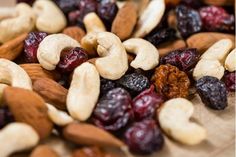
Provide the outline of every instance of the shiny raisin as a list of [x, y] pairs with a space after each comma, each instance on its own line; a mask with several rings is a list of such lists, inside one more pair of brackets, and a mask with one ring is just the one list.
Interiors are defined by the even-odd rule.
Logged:
[[105, 94], [109, 91], [115, 88], [116, 88], [116, 83], [114, 81], [102, 78], [101, 77], [100, 86], [100, 94], [101, 96]]
[[202, 0], [181, 0], [181, 2], [180, 3], [192, 8], [197, 9], [201, 7], [203, 5]]
[[75, 10], [79, 8], [78, 7], [79, 0], [55, 0], [55, 2], [64, 13], [67, 14], [70, 12]]
[[0, 130], [2, 128], [9, 123], [14, 121], [14, 118], [12, 114], [7, 107], [3, 107], [1, 108], [0, 109]]
[[211, 76], [204, 76], [197, 81], [196, 86], [197, 92], [199, 95], [203, 103], [207, 106], [213, 109], [218, 110], [222, 110], [226, 108], [227, 106], [227, 92], [225, 84], [223, 82], [216, 78]]
[[225, 73], [223, 80], [224, 80], [227, 90], [227, 91], [231, 92], [235, 92], [236, 88], [236, 82], [235, 84], [236, 76], [236, 72], [235, 71], [233, 72], [229, 72]]

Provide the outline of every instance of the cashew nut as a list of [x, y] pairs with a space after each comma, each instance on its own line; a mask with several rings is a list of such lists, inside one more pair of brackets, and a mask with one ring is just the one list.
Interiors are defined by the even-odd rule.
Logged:
[[16, 5], [15, 9], [17, 13], [17, 16], [1, 20], [0, 23], [0, 43], [4, 43], [24, 33], [28, 33], [28, 32], [32, 31], [35, 25], [35, 21], [36, 17], [33, 11], [29, 5], [25, 3], [18, 3], [20, 4]]
[[232, 41], [229, 39], [223, 39], [221, 40], [220, 40], [214, 44], [205, 52], [204, 53], [201, 57], [202, 59], [217, 60], [221, 62], [222, 63], [224, 63], [225, 59], [233, 45]]
[[161, 19], [164, 14], [165, 8], [165, 4], [164, 0], [151, 0], [148, 5], [144, 10], [139, 18], [138, 23], [137, 21], [137, 26], [134, 32], [134, 37], [143, 37], [149, 33], [158, 25], [161, 20]]
[[1, 72], [0, 79], [0, 83], [8, 84], [14, 87], [18, 87], [26, 89], [32, 90], [32, 83], [30, 78], [26, 72], [18, 65], [13, 62], [6, 59], [1, 58], [0, 61], [0, 74]]
[[17, 12], [15, 8], [9, 7], [0, 7], [0, 20], [2, 20], [8, 18], [16, 17], [17, 16]]
[[33, 8], [33, 9], [37, 16], [38, 16], [36, 22], [36, 26], [38, 30], [43, 31], [49, 33], [57, 33], [61, 31], [67, 24], [66, 19], [63, 13], [62, 12], [53, 1], [49, 0], [38, 0], [34, 3]]
[[223, 77], [224, 73], [224, 68], [221, 63], [217, 60], [211, 60], [205, 59], [201, 59], [197, 64], [194, 69], [193, 74], [194, 79], [197, 80], [204, 76], [212, 76], [217, 78], [220, 79]]
[[60, 55], [63, 49], [69, 48], [72, 47], [79, 47], [80, 45], [77, 41], [70, 37], [64, 34], [51, 34], [53, 35], [49, 35], [43, 39], [41, 43], [39, 45], [37, 52], [37, 57], [42, 67], [48, 70], [53, 70], [57, 67], [56, 66], [60, 60]]
[[97, 42], [96, 40], [97, 36], [97, 32], [93, 32], [86, 34], [81, 40], [81, 47], [87, 51], [90, 57], [91, 56], [93, 57], [97, 55], [96, 50]]
[[92, 12], [90, 13], [89, 13], [85, 16], [83, 20], [87, 33], [96, 32], [102, 32], [106, 31], [106, 29], [102, 21], [98, 16], [96, 13]]
[[66, 112], [62, 111], [59, 110], [54, 107], [54, 106], [47, 103], [46, 104], [48, 108], [48, 115], [49, 117], [52, 121], [54, 123], [57, 125], [62, 126], [64, 126], [72, 122], [73, 122], [73, 120]]
[[186, 99], [182, 98], [176, 98], [168, 101], [164, 103], [158, 115], [160, 125], [164, 132], [170, 136], [174, 139], [184, 144], [190, 145], [194, 145], [199, 143], [205, 139], [206, 139], [206, 130], [201, 126], [196, 123], [192, 122], [189, 121], [190, 118], [194, 111], [194, 108], [192, 103]]
[[228, 71], [232, 72], [236, 70], [236, 49], [235, 49], [231, 51], [227, 57], [225, 61], [225, 67]]
[[155, 46], [154, 46], [149, 42], [143, 39], [139, 38], [132, 38], [123, 42], [123, 44], [127, 52], [133, 53], [137, 55], [135, 59], [132, 61], [130, 65], [134, 68], [136, 69], [140, 68], [144, 70], [150, 70], [157, 66], [159, 62], [159, 53]]
[[7, 157], [11, 155], [9, 154], [23, 150], [25, 150], [34, 147], [39, 141], [39, 137], [37, 133], [30, 125], [23, 123], [14, 122], [9, 124], [0, 131], [0, 146], [1, 150], [0, 157]]
[[100, 86], [100, 78], [96, 68], [93, 64], [86, 62], [77, 67], [74, 71], [73, 77], [71, 83], [68, 93], [67, 98], [67, 108], [71, 116], [75, 119], [83, 121], [87, 120], [90, 117], [95, 106], [99, 96]]

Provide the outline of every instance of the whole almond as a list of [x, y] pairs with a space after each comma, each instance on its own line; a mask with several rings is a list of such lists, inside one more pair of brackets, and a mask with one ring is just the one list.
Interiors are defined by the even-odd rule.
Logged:
[[63, 33], [71, 37], [79, 42], [81, 41], [81, 40], [85, 35], [85, 33], [83, 29], [77, 26], [70, 26], [72, 27], [68, 27], [63, 30]]
[[218, 6], [232, 6], [236, 3], [235, 2], [234, 0], [204, 0], [202, 1], [206, 4]]
[[68, 90], [66, 89], [62, 86], [56, 82], [51, 79], [45, 78], [41, 78], [36, 80], [33, 82], [33, 90], [41, 96], [45, 101], [45, 102], [49, 103], [59, 109], [64, 110], [66, 109], [66, 99]]
[[[188, 47], [197, 48], [198, 52], [203, 53], [211, 46], [216, 42], [219, 40], [228, 38], [228, 39], [232, 40], [233, 44], [235, 44], [235, 36], [230, 34], [220, 33], [210, 32], [206, 32], [204, 33], [198, 33], [191, 36], [187, 39], [187, 43]], [[232, 46], [235, 47], [235, 45]]]
[[34, 149], [30, 155], [30, 157], [59, 157], [59, 156], [53, 149], [46, 145], [40, 145], [38, 146]]
[[99, 148], [97, 147], [92, 146], [90, 147], [86, 147], [79, 149], [78, 149], [74, 151], [72, 156], [75, 157], [105, 157], [105, 155], [103, 151]]
[[158, 49], [160, 57], [167, 55], [168, 53], [172, 51], [178, 49], [187, 47], [186, 46], [186, 44], [184, 40], [178, 39], [180, 40], [171, 41], [161, 44], [158, 46]]
[[48, 117], [47, 112], [47, 107], [45, 104], [44, 100], [36, 93], [30, 90], [22, 89], [23, 88], [10, 87], [6, 87], [3, 92], [3, 101], [9, 106], [10, 110], [14, 117], [16, 121], [26, 123], [32, 126], [38, 133], [41, 139], [48, 137], [51, 132], [53, 128], [53, 124]]
[[56, 81], [60, 79], [60, 74], [56, 71], [49, 71], [41, 67], [40, 64], [20, 64], [20, 65], [27, 73], [30, 77], [33, 83], [36, 79], [43, 78], [47, 78], [51, 79], [56, 80]]
[[25, 33], [21, 35], [12, 40], [9, 41], [0, 46], [0, 58], [4, 58], [9, 60], [13, 60], [18, 57], [21, 53], [23, 49], [24, 45], [24, 40], [26, 39], [27, 35], [27, 33]]

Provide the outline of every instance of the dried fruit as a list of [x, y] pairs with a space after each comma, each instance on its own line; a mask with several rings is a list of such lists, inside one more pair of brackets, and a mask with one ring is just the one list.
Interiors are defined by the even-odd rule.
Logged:
[[158, 92], [162, 94], [168, 99], [180, 97], [182, 97], [184, 98], [188, 96], [188, 90], [190, 85], [190, 81], [187, 75], [187, 74], [182, 71], [181, 71], [176, 67], [169, 64], [165, 64], [167, 65], [162, 65], [157, 68], [156, 69], [154, 74], [152, 78], [152, 80], [156, 88], [157, 92]]
[[117, 82], [117, 83], [129, 91], [132, 96], [134, 96], [138, 94], [144, 90], [149, 88], [150, 87], [150, 83], [147, 77], [139, 73], [133, 73], [131, 74], [127, 74], [120, 78]]
[[161, 132], [159, 128], [154, 120], [145, 120], [143, 121], [134, 123], [125, 133], [125, 140], [131, 151], [135, 153], [144, 154], [149, 154], [153, 152], [161, 149], [164, 144], [164, 139]]
[[224, 8], [215, 6], [205, 6], [207, 7], [203, 7], [199, 10], [200, 16], [201, 16], [204, 29], [208, 31], [213, 31], [230, 32], [234, 32], [235, 28], [235, 19], [234, 15], [232, 15], [226, 12], [226, 11]]
[[195, 48], [187, 48], [185, 49], [181, 49], [175, 50], [171, 52], [165, 56], [161, 58], [160, 63], [161, 64], [170, 64], [177, 67], [181, 70], [186, 72], [190, 70], [195, 66], [198, 61], [200, 56]]
[[99, 127], [110, 131], [115, 131], [119, 130], [125, 126], [132, 119], [133, 115], [131, 107], [132, 100], [128, 92], [125, 90], [121, 88], [116, 88], [111, 90], [100, 99], [95, 109], [94, 108], [93, 119], [94, 123]]
[[196, 33], [200, 31], [201, 31], [202, 25], [201, 19], [199, 14], [198, 11], [197, 11], [193, 9], [183, 5], [178, 5], [176, 9], [177, 23], [178, 21], [177, 27], [182, 37], [185, 38], [191, 35], [192, 34]]
[[24, 53], [25, 61], [29, 63], [36, 63], [38, 62], [37, 55], [37, 50], [40, 43], [48, 34], [44, 32], [31, 32], [25, 40], [24, 45]]
[[202, 0], [181, 0], [181, 4], [183, 4], [187, 6], [192, 8], [197, 9], [203, 5], [202, 2]]
[[23, 3], [21, 2], [26, 3], [28, 4], [31, 5], [33, 4], [35, 0], [17, 0], [17, 3]]
[[77, 6], [79, 2], [79, 0], [65, 0], [67, 1], [63, 0], [55, 0], [56, 3], [62, 11], [66, 14], [68, 14], [68, 13], [77, 9]]
[[229, 92], [235, 92], [236, 88], [236, 82], [235, 84], [236, 76], [236, 72], [234, 71], [235, 72], [231, 72], [225, 73], [225, 74], [223, 79], [227, 89]]
[[100, 88], [100, 94], [101, 96], [105, 94], [109, 91], [115, 88], [116, 88], [116, 83], [114, 81], [102, 78], [101, 77], [100, 83], [101, 81]]
[[9, 110], [8, 107], [4, 107], [0, 108], [0, 130], [2, 128], [9, 123], [14, 121], [14, 118], [12, 114]]
[[66, 55], [61, 57], [60, 61], [57, 66], [57, 67], [61, 72], [66, 73], [72, 72], [76, 67], [85, 62], [88, 60], [88, 56], [86, 51], [83, 49], [79, 47], [75, 47], [77, 48], [74, 48], [68, 51]]
[[134, 114], [136, 120], [142, 120], [148, 118], [152, 118], [154, 115], [156, 110], [164, 101], [162, 96], [161, 95], [154, 92], [154, 87], [153, 85], [148, 89], [146, 90], [141, 93], [136, 97], [133, 100], [132, 107]]
[[201, 98], [202, 102], [207, 106], [213, 109], [218, 110], [222, 110], [226, 108], [227, 106], [227, 93], [225, 84], [223, 82], [216, 78], [211, 76], [204, 76], [198, 80], [196, 84], [196, 88], [198, 93]]

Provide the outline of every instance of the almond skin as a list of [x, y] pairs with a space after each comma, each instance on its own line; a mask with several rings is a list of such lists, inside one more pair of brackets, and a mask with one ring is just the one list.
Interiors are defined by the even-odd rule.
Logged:
[[35, 80], [33, 83], [33, 90], [41, 96], [45, 101], [45, 102], [49, 103], [57, 108], [62, 110], [66, 110], [66, 99], [68, 91], [67, 89], [66, 89], [62, 86], [56, 82], [50, 79], [46, 78], [42, 78]]
[[30, 157], [59, 157], [59, 156], [53, 149], [46, 145], [40, 145], [36, 147], [30, 155]]
[[220, 6], [232, 6], [236, 3], [235, 2], [234, 0], [204, 0], [202, 1], [206, 4]]
[[79, 42], [81, 41], [81, 40], [85, 35], [85, 33], [83, 29], [77, 26], [70, 26], [72, 27], [68, 27], [63, 30], [63, 33], [71, 37]]
[[8, 106], [16, 121], [26, 123], [30, 125], [36, 130], [39, 135], [41, 139], [43, 139], [49, 136], [53, 128], [53, 124], [50, 120], [47, 114], [47, 107], [45, 104], [44, 100], [36, 93], [30, 90], [22, 89], [23, 88], [10, 87], [6, 87], [3, 92], [3, 100]]

